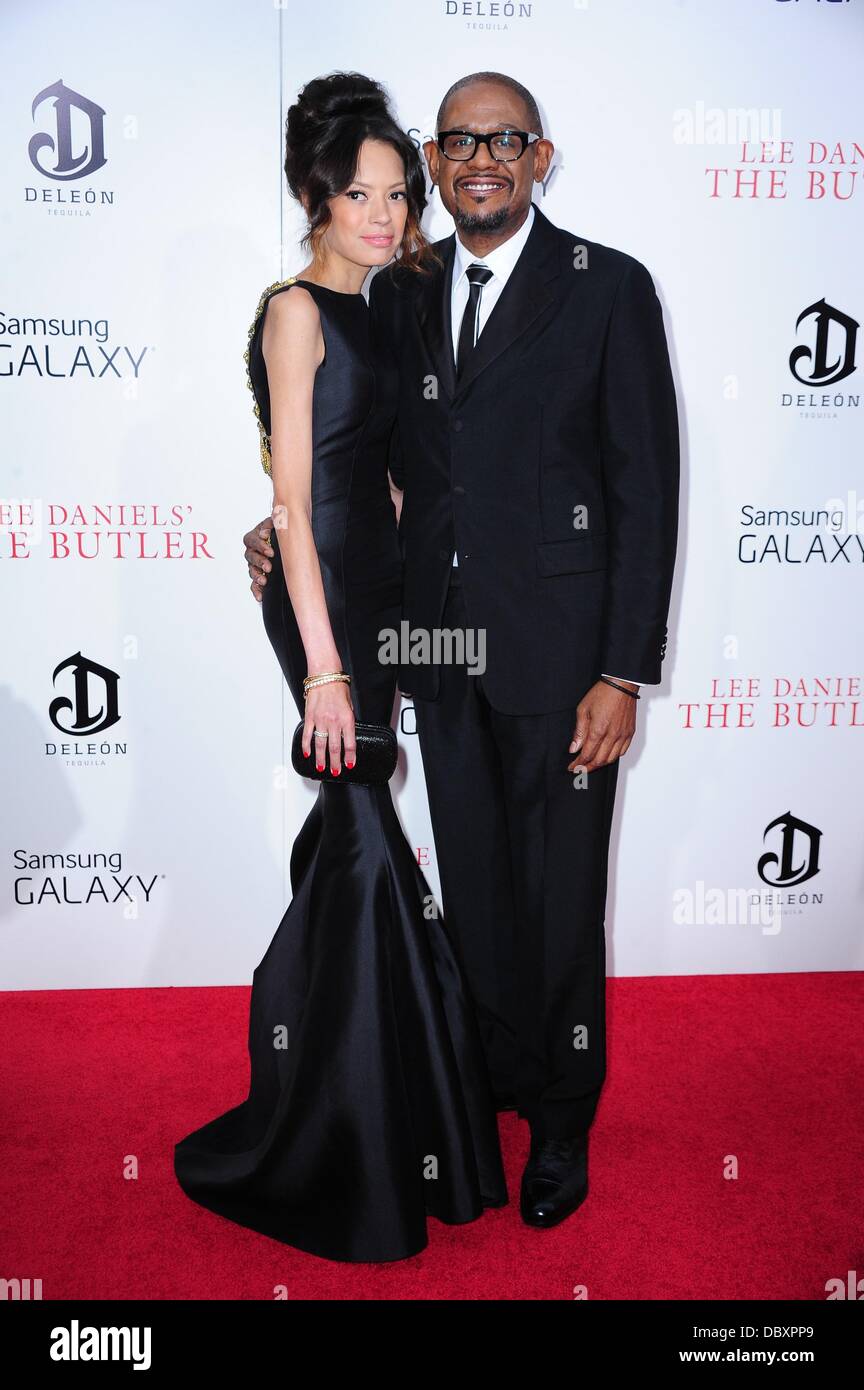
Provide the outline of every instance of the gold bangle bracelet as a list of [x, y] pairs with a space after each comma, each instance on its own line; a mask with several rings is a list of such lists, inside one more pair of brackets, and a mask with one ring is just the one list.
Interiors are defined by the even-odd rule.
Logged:
[[340, 682], [350, 684], [351, 678], [347, 673], [341, 672], [334, 672], [330, 673], [321, 673], [315, 676], [303, 678], [304, 700], [311, 689], [324, 684]]
[[306, 676], [303, 681], [304, 685], [312, 684], [313, 681], [327, 679], [338, 679], [350, 682], [350, 675], [341, 671], [334, 671], [330, 672], [322, 672]]

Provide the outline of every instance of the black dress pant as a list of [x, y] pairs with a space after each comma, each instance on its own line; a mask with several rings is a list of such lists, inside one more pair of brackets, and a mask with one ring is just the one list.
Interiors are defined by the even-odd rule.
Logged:
[[[440, 876], [445, 920], [456, 937], [474, 999], [498, 1109], [517, 1108], [537, 1138], [567, 1138], [589, 1130], [606, 1072], [605, 1008], [605, 912], [609, 840], [619, 762], [587, 774], [587, 785], [578, 789], [567, 767], [576, 707], [545, 714], [517, 716], [501, 713], [488, 704], [481, 677], [456, 664], [442, 666], [439, 699], [414, 701]], [[453, 575], [442, 620], [444, 628], [469, 627], [458, 572]]]

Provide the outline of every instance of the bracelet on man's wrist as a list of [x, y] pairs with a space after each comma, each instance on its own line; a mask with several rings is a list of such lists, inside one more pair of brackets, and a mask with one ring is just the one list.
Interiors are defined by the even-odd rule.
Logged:
[[600, 675], [599, 679], [616, 689], [632, 697], [630, 698], [639, 699], [640, 695], [639, 691], [630, 690], [628, 687], [621, 684], [615, 680], [604, 675]]

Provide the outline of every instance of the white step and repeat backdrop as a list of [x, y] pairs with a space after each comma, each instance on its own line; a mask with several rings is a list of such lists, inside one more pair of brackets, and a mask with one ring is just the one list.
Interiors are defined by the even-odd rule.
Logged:
[[[535, 92], [557, 155], [536, 201], [557, 225], [631, 253], [649, 266], [663, 304], [679, 395], [684, 467], [679, 559], [663, 684], [648, 691], [619, 785], [607, 920], [611, 974], [647, 974], [858, 969], [863, 966], [860, 780], [864, 706], [861, 605], [864, 546], [862, 423], [864, 136], [860, 91], [864, 41], [863, 0], [530, 0], [386, 0], [274, 5], [263, 0], [154, 0], [147, 6], [7, 0], [2, 12], [2, 298], [0, 302], [2, 677], [3, 762], [0, 981], [5, 989], [248, 982], [287, 904], [289, 847], [315, 796], [285, 765], [295, 714], [248, 587], [240, 537], [270, 507], [242, 356], [260, 290], [299, 269], [297, 215], [281, 173], [283, 114], [306, 79], [337, 68], [362, 70], [387, 84], [403, 124], [419, 142], [430, 134], [441, 95], [458, 76], [488, 68], [513, 75]], [[434, 890], [438, 878], [411, 705], [400, 708], [399, 813]], [[433, 237], [452, 229], [435, 195], [426, 224]]]

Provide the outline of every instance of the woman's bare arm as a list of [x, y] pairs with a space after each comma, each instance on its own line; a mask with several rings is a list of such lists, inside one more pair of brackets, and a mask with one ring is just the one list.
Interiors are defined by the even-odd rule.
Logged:
[[395, 508], [397, 525], [398, 525], [401, 517], [401, 513], [403, 497], [403, 490], [397, 487], [388, 470], [388, 481], [390, 494]]
[[[325, 353], [318, 308], [309, 292], [295, 288], [272, 297], [266, 308], [261, 341], [267, 371], [271, 410], [270, 439], [273, 492], [272, 516], [286, 584], [305, 650], [308, 674], [342, 670], [342, 663], [330, 623], [312, 525], [312, 408], [314, 377]], [[313, 727], [328, 732], [328, 743], [316, 740], [316, 763], [322, 767], [328, 745], [332, 770], [341, 770], [340, 741], [344, 739], [346, 764], [355, 761], [354, 722], [349, 690], [345, 683], [332, 683], [313, 689], [307, 699], [302, 751], [309, 756]]]

